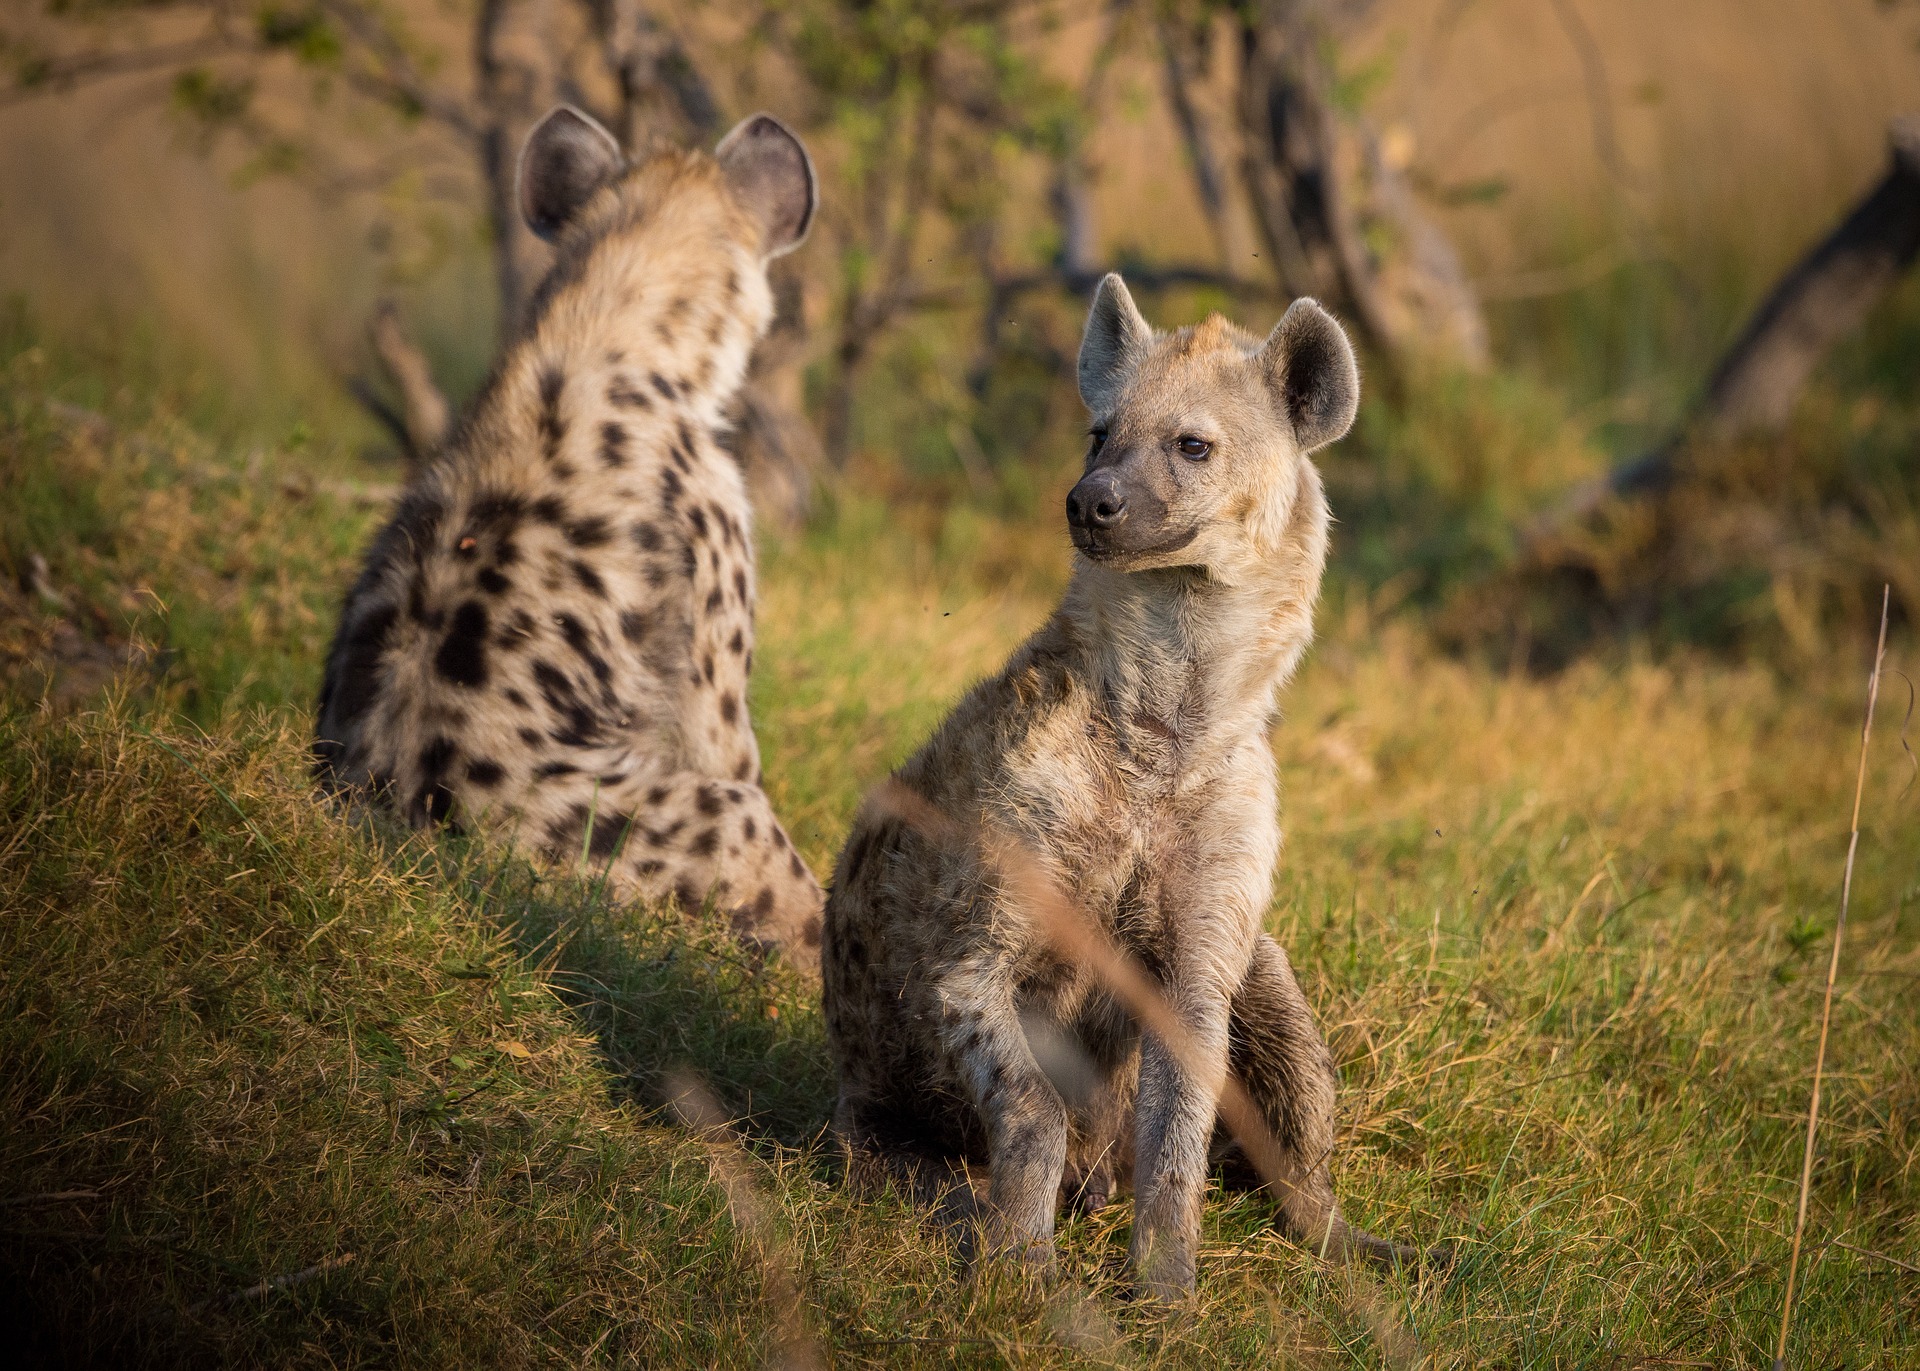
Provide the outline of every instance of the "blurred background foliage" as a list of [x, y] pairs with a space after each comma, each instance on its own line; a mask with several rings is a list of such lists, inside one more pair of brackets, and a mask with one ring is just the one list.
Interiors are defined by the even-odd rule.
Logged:
[[[557, 99], [594, 111], [637, 152], [655, 140], [710, 144], [737, 116], [766, 107], [804, 131], [824, 176], [820, 230], [778, 273], [782, 312], [742, 406], [742, 451], [770, 526], [831, 521], [849, 489], [881, 495], [905, 519], [1049, 516], [1083, 445], [1070, 363], [1087, 292], [1102, 270], [1122, 269], [1162, 326], [1221, 310], [1260, 330], [1298, 293], [1328, 300], [1361, 340], [1371, 384], [1357, 435], [1324, 457], [1338, 512], [1337, 590], [1419, 616], [1451, 647], [1552, 668], [1600, 644], [1699, 645], [1791, 665], [1858, 624], [1888, 578], [1903, 620], [1920, 597], [1920, 414], [1909, 400], [1920, 304], [1898, 251], [1860, 324], [1836, 330], [1781, 423], [1706, 433], [1710, 376], [1761, 300], [1889, 172], [1888, 122], [1920, 100], [1920, 11], [1872, 0], [1700, 0], [1690, 6], [1570, 0], [870, 0], [30, 0], [0, 22], [0, 286], [16, 299], [12, 349], [51, 337], [165, 374], [189, 403], [285, 431], [324, 432], [344, 470], [389, 462], [406, 441], [409, 395], [390, 363], [411, 353], [454, 404], [473, 390], [541, 268], [544, 252], [511, 213], [511, 164], [524, 129]], [[1654, 489], [1605, 490], [1605, 475], [1685, 438], [1685, 458]], [[6, 549], [19, 571], [36, 538], [15, 516]], [[393, 320], [384, 350], [366, 325]]]

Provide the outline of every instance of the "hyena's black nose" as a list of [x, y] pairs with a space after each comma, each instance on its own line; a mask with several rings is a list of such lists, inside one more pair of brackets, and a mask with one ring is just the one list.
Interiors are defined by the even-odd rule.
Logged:
[[1115, 473], [1108, 468], [1087, 473], [1068, 494], [1066, 510], [1070, 525], [1086, 529], [1110, 529], [1119, 524], [1126, 514], [1127, 503]]

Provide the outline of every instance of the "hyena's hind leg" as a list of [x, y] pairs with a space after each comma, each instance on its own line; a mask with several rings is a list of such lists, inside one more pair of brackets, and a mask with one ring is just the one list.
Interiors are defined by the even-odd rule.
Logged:
[[833, 1133], [842, 1150], [846, 1184], [854, 1194], [865, 1200], [877, 1199], [891, 1191], [916, 1209], [928, 1211], [937, 1226], [959, 1240], [963, 1263], [974, 1259], [973, 1242], [987, 1218], [984, 1176], [976, 1175], [963, 1158], [933, 1148], [906, 1144], [874, 1128], [843, 1092], [834, 1112]]
[[678, 901], [688, 908], [699, 908], [710, 896], [730, 917], [735, 934], [752, 946], [778, 947], [797, 965], [817, 969], [824, 893], [775, 816], [763, 790], [749, 783], [680, 772], [636, 776], [597, 790], [590, 813], [591, 832], [577, 835], [592, 867], [606, 861], [610, 885], [617, 898]]
[[[1350, 1225], [1341, 1214], [1332, 1186], [1329, 1161], [1335, 1142], [1335, 1105], [1337, 1078], [1333, 1063], [1283, 950], [1266, 934], [1257, 940], [1250, 970], [1231, 1001], [1230, 1068], [1251, 1096], [1272, 1136], [1268, 1167], [1278, 1175], [1265, 1178], [1236, 1145], [1222, 1154], [1230, 1177], [1264, 1184], [1279, 1204], [1284, 1229], [1295, 1239], [1333, 1258], [1362, 1257], [1387, 1265], [1415, 1265], [1423, 1259], [1420, 1250], [1389, 1242]], [[1445, 1251], [1437, 1249], [1428, 1257], [1444, 1261]]]

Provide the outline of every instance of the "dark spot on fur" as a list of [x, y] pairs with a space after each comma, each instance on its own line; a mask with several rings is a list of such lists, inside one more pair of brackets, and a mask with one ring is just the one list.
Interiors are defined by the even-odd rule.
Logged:
[[705, 605], [707, 612], [712, 613], [720, 609], [724, 603], [724, 593], [717, 587], [709, 592]]
[[806, 868], [796, 853], [790, 851], [789, 862], [791, 872], [794, 877], [799, 878], [806, 876]]
[[743, 630], [736, 629], [728, 641], [728, 650], [735, 655], [740, 655], [744, 653], [745, 649]]
[[727, 723], [731, 724], [737, 721], [739, 713], [739, 700], [733, 693], [729, 692], [722, 695], [719, 708], [722, 717]]
[[565, 529], [565, 535], [570, 543], [577, 548], [588, 549], [604, 546], [613, 536], [607, 520], [599, 516], [591, 516], [568, 523]]
[[511, 589], [512, 581], [493, 566], [481, 568], [477, 576], [478, 583], [483, 590], [491, 594], [502, 594]]
[[638, 610], [627, 610], [620, 615], [620, 626], [622, 634], [630, 643], [639, 644], [646, 636], [650, 623], [648, 615]]
[[594, 649], [591, 636], [575, 616], [563, 614], [557, 617], [557, 622], [569, 647], [584, 660], [598, 682], [604, 686], [610, 682], [612, 673], [609, 664]]
[[550, 463], [558, 457], [558, 450], [566, 435], [566, 424], [559, 411], [559, 403], [565, 382], [563, 374], [555, 368], [550, 367], [543, 371], [539, 381], [539, 390], [541, 407], [538, 429], [544, 455]]
[[676, 391], [672, 382], [656, 371], [649, 374], [649, 381], [657, 393], [663, 398], [670, 401], [676, 398]]
[[647, 791], [645, 799], [647, 804], [651, 806], [657, 806], [664, 802], [668, 795], [668, 789], [663, 786], [653, 786]]
[[568, 521], [567, 509], [563, 500], [556, 496], [549, 495], [541, 498], [533, 503], [530, 509], [531, 514], [540, 521], [557, 526], [564, 526]]
[[717, 847], [718, 837], [716, 830], [710, 828], [700, 831], [689, 843], [689, 851], [692, 855], [704, 857], [713, 855]]
[[600, 457], [603, 464], [610, 468], [625, 467], [627, 460], [626, 450], [627, 434], [623, 426], [615, 422], [603, 422], [600, 431]]
[[634, 525], [631, 531], [633, 539], [642, 550], [649, 553], [657, 553], [663, 547], [663, 540], [660, 531], [650, 523], [641, 522]]
[[664, 863], [656, 859], [647, 859], [635, 864], [634, 870], [637, 875], [643, 878], [656, 875], [664, 870]]
[[733, 583], [739, 603], [744, 606], [748, 603], [749, 599], [748, 579], [744, 570], [736, 568], [733, 577]]
[[662, 502], [669, 511], [675, 507], [684, 490], [684, 484], [678, 472], [669, 469], [663, 471], [661, 480]]
[[585, 561], [576, 558], [571, 561], [570, 569], [574, 578], [584, 590], [598, 598], [605, 598], [606, 594], [605, 584], [597, 571]]
[[748, 841], [756, 841], [758, 834], [758, 828], [755, 819], [750, 815], [743, 820], [743, 836]]
[[488, 631], [488, 613], [481, 601], [469, 599], [463, 602], [454, 613], [453, 621], [435, 656], [435, 669], [442, 678], [473, 689], [483, 686], [487, 678], [485, 643]]
[[436, 738], [421, 751], [418, 759], [421, 775], [420, 784], [414, 798], [413, 806], [417, 813], [432, 822], [442, 822], [451, 811], [454, 798], [452, 791], [445, 783], [446, 774], [457, 756], [457, 747], [451, 739], [442, 736]]
[[587, 843], [590, 858], [605, 860], [612, 858], [624, 844], [633, 824], [633, 817], [628, 814], [615, 812], [600, 816], [595, 820], [591, 836]]
[[617, 377], [610, 383], [607, 395], [608, 402], [618, 407], [638, 409], [644, 411], [652, 409], [652, 399], [642, 391], [636, 388], [625, 377]]
[[692, 536], [695, 541], [704, 540], [708, 535], [708, 518], [704, 508], [698, 505], [693, 505], [688, 512], [688, 516], [692, 529]]
[[736, 779], [745, 780], [752, 778], [753, 766], [751, 760], [743, 756], [736, 764], [733, 774]]
[[497, 762], [486, 759], [476, 759], [468, 763], [466, 775], [469, 780], [475, 784], [485, 788], [491, 788], [498, 785], [504, 777], [504, 768]]
[[721, 798], [717, 788], [710, 783], [705, 783], [698, 787], [696, 794], [696, 807], [701, 814], [710, 817], [717, 816], [722, 810]]
[[576, 774], [579, 769], [576, 765], [565, 761], [554, 761], [541, 764], [536, 768], [533, 774], [536, 779], [549, 779], [555, 777]]

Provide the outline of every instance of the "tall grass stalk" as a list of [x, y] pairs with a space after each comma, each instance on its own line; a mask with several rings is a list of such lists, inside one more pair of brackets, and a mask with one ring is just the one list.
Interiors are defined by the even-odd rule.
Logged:
[[1883, 587], [1883, 603], [1875, 658], [1870, 680], [1857, 773], [1849, 846], [1843, 874], [1842, 896], [1834, 934], [1823, 999], [1821, 1029], [1817, 1050], [1800, 1181], [1797, 1214], [1777, 1349], [1773, 1363], [1774, 1371], [1784, 1371], [1799, 1259], [1807, 1214], [1833, 994], [1844, 936], [1860, 829], [1860, 818], [1872, 724], [1885, 654], [1891, 591], [1891, 585]]

